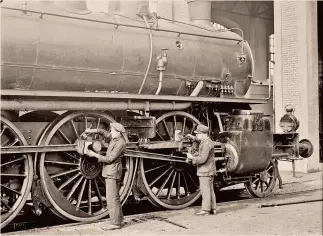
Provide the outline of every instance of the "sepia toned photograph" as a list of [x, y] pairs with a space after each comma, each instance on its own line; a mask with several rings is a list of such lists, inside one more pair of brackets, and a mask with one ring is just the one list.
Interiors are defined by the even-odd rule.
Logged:
[[22, 235], [230, 235], [323, 235], [323, 149], [323, 0], [274, 0], [270, 1], [192, 0], [0, 0], [1, 60], [0, 125], [1, 234], [5, 236]]

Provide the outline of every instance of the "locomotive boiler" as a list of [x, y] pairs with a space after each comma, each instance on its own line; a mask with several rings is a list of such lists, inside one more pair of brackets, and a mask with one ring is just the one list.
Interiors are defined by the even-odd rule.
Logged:
[[[192, 205], [200, 196], [195, 167], [185, 162], [185, 153], [195, 148], [197, 144], [185, 139], [186, 135], [192, 133], [197, 125], [202, 123], [210, 127], [210, 135], [214, 141], [218, 175], [215, 182], [218, 188], [238, 183], [245, 183], [247, 191], [253, 196], [264, 197], [274, 188], [278, 171], [273, 158], [289, 158], [300, 159], [311, 155], [311, 146], [308, 140], [299, 142], [296, 129], [277, 135], [273, 134], [270, 121], [261, 111], [250, 110], [251, 104], [268, 104], [268, 99], [246, 96], [254, 75], [254, 63], [249, 44], [234, 29], [220, 30], [213, 27], [210, 21], [211, 1], [193, 0], [189, 3], [190, 23], [174, 21], [150, 12], [145, 1], [127, 3], [118, 1], [108, 12], [92, 12], [88, 10], [85, 1], [4, 1], [1, 6], [2, 35], [1, 44], [2, 53], [1, 72], [1, 227], [5, 226], [15, 218], [27, 201], [31, 201], [37, 215], [48, 209], [61, 218], [79, 221], [93, 221], [107, 216], [104, 181], [101, 175], [102, 164], [83, 155], [82, 147], [96, 143], [98, 148], [103, 138], [100, 134], [84, 135], [85, 128], [100, 128], [108, 130], [110, 122], [119, 121], [126, 127], [128, 136], [127, 152], [123, 163], [124, 171], [120, 193], [123, 204], [130, 195], [138, 200], [147, 198], [154, 205], [168, 209], [178, 209]], [[281, 124], [291, 125], [295, 117], [288, 113]]]

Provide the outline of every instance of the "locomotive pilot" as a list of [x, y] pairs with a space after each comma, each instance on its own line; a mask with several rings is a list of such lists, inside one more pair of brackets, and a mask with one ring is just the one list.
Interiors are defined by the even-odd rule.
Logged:
[[214, 177], [216, 173], [215, 159], [214, 152], [214, 142], [210, 138], [208, 134], [209, 132], [209, 127], [202, 125], [198, 125], [194, 132], [196, 135], [195, 137], [189, 134], [187, 137], [198, 142], [199, 142], [199, 146], [198, 155], [192, 155], [191, 153], [187, 153], [187, 157], [189, 162], [191, 161], [193, 165], [197, 165], [197, 175], [199, 178], [200, 185], [200, 189], [202, 196], [202, 205], [201, 210], [195, 214], [199, 215], [203, 215], [216, 214], [216, 198], [213, 185]]
[[126, 142], [124, 137], [125, 133], [124, 127], [119, 123], [110, 123], [111, 130], [111, 134], [105, 130], [97, 129], [86, 130], [86, 132], [94, 132], [101, 133], [104, 137], [109, 139], [111, 136], [111, 140], [109, 143], [107, 151], [105, 156], [95, 153], [94, 151], [88, 150], [86, 152], [87, 155], [98, 159], [98, 161], [104, 163], [102, 171], [102, 175], [105, 179], [106, 187], [106, 197], [109, 215], [110, 217], [110, 225], [106, 229], [112, 230], [121, 228], [122, 221], [124, 220], [119, 194], [122, 175], [122, 158], [126, 149]]

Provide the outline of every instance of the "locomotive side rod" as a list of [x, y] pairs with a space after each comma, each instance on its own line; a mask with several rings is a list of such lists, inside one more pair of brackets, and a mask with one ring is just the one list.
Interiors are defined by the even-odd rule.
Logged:
[[[14, 154], [21, 153], [52, 152], [60, 152], [75, 151], [78, 145], [76, 144], [68, 144], [64, 145], [48, 145], [44, 146], [40, 145], [36, 146], [19, 146], [5, 147], [1, 147], [1, 154]], [[154, 159], [159, 160], [172, 161], [185, 162], [186, 158], [177, 156], [171, 156], [160, 154], [153, 153], [149, 152], [137, 151], [126, 149], [125, 156], [141, 158]], [[285, 158], [291, 155], [287, 153], [280, 153], [278, 154], [272, 154], [272, 158], [275, 159]], [[127, 143], [128, 148], [134, 148], [138, 146], [136, 142]], [[216, 159], [223, 160], [223, 157], [216, 157]], [[218, 152], [223, 152], [221, 151], [215, 151]]]
[[[68, 145], [59, 145], [37, 146], [24, 146], [6, 147], [2, 147], [1, 150], [1, 154], [9, 154], [22, 153], [51, 152], [58, 152], [75, 151], [78, 145], [74, 144], [70, 144]], [[138, 158], [142, 158], [159, 160], [177, 162], [186, 162], [186, 158], [177, 156], [170, 156], [166, 155], [147, 152], [129, 150], [129, 149], [125, 152], [125, 156]], [[133, 143], [130, 143], [131, 146], [133, 146]]]

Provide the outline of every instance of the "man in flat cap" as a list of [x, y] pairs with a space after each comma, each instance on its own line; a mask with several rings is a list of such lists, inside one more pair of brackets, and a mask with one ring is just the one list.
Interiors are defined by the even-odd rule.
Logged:
[[208, 134], [210, 129], [204, 125], [198, 125], [195, 131], [196, 136], [188, 135], [189, 138], [199, 142], [199, 147], [198, 156], [194, 156], [190, 153], [187, 153], [187, 157], [190, 162], [191, 160], [193, 165], [197, 165], [197, 175], [199, 178], [200, 185], [200, 189], [202, 196], [202, 206], [201, 210], [195, 214], [199, 215], [203, 215], [216, 214], [216, 198], [214, 190], [213, 182], [216, 171], [214, 151], [214, 142], [210, 138]]
[[101, 133], [107, 139], [111, 138], [111, 142], [110, 140], [107, 151], [105, 157], [90, 150], [86, 150], [86, 155], [97, 158], [100, 162], [104, 163], [102, 171], [102, 175], [105, 179], [106, 187], [106, 197], [110, 219], [110, 225], [106, 229], [112, 230], [115, 229], [120, 229], [123, 219], [124, 219], [119, 194], [122, 175], [122, 158], [125, 152], [126, 148], [126, 142], [124, 137], [125, 131], [124, 127], [119, 123], [110, 123], [111, 133], [101, 129], [88, 129], [84, 132], [92, 133], [91, 132], [97, 133]]

